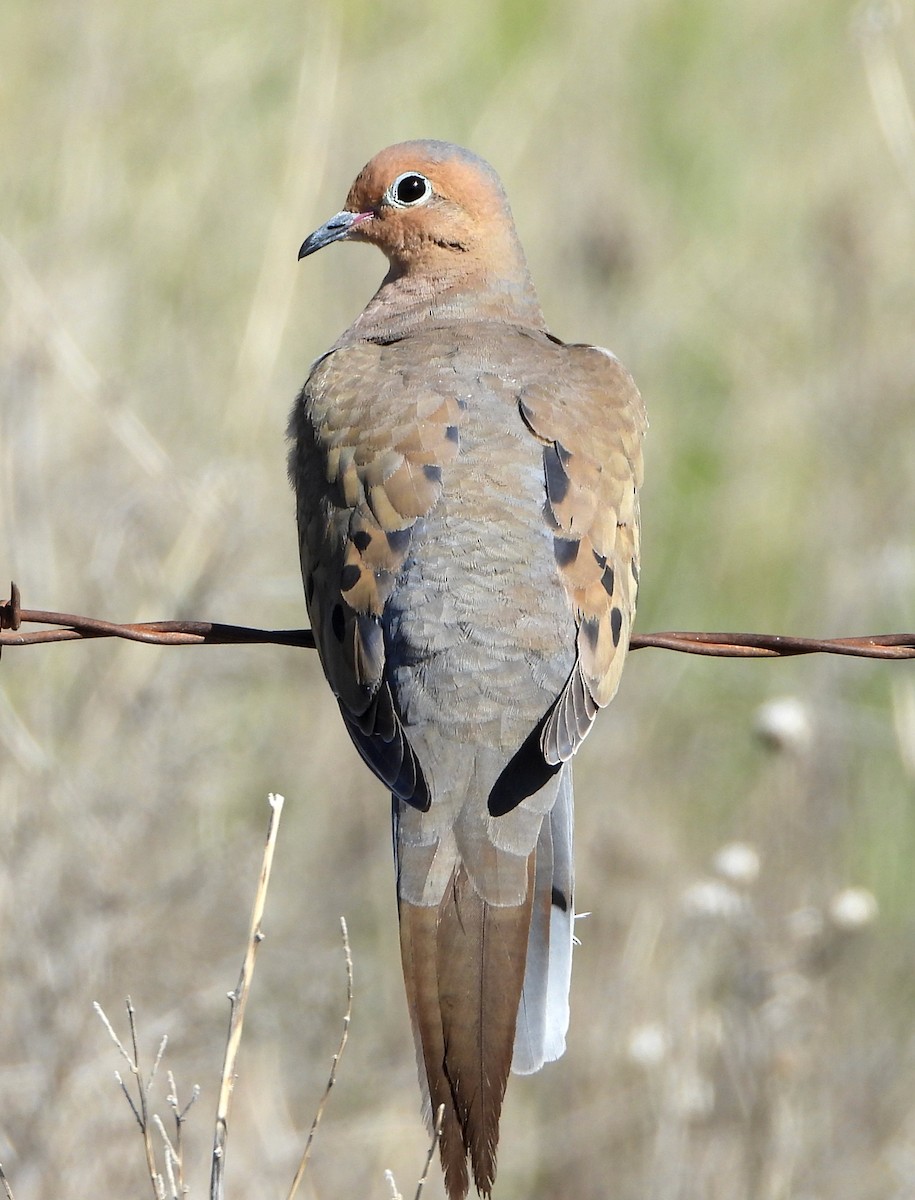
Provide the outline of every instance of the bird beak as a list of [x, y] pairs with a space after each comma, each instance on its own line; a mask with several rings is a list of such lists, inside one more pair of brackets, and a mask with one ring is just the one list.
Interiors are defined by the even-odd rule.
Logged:
[[299, 260], [334, 242], [347, 238], [356, 227], [373, 216], [373, 212], [353, 212], [344, 210], [338, 213], [317, 229], [304, 241], [298, 253]]

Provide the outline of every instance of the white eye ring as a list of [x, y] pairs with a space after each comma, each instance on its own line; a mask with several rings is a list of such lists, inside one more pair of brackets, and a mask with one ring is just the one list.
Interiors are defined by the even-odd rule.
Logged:
[[399, 175], [391, 184], [387, 190], [385, 198], [388, 202], [397, 207], [407, 208], [422, 204], [428, 201], [433, 195], [432, 185], [426, 177], [416, 171], [408, 171]]

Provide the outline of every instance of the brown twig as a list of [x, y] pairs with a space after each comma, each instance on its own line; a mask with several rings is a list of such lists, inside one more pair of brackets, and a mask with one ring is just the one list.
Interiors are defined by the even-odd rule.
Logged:
[[[162, 621], [134, 624], [121, 624], [70, 614], [21, 608], [19, 588], [12, 584], [10, 600], [0, 606], [0, 647], [29, 645], [49, 642], [112, 637], [160, 645], [272, 644], [314, 649], [315, 643], [311, 629], [271, 630], [201, 621]], [[834, 639], [817, 639], [754, 633], [668, 632], [632, 635], [630, 649], [635, 650], [650, 647], [713, 657], [785, 657], [817, 653], [884, 659], [915, 659], [915, 633], [886, 634]], [[20, 629], [23, 624], [51, 625], [55, 628], [24, 632]]]
[[278, 793], [268, 796], [271, 812], [261, 869], [253, 907], [247, 947], [238, 982], [234, 991], [229, 993], [230, 1009], [229, 1027], [216, 1115], [210, 1186], [210, 1200], [223, 1200], [225, 1161], [229, 1117], [236, 1076], [236, 1066], [243, 1026], [246, 1006], [252, 980], [257, 950], [263, 937], [260, 925], [263, 915], [284, 799]]
[[337, 1069], [347, 1043], [353, 1004], [353, 965], [345, 918], [341, 916], [340, 921], [347, 976], [347, 1005], [344, 1017], [341, 1039], [336, 1053], [333, 1058], [329, 1077], [315, 1113], [304, 1150], [286, 1200], [293, 1200], [306, 1170], [313, 1142], [331, 1091], [335, 1083]]

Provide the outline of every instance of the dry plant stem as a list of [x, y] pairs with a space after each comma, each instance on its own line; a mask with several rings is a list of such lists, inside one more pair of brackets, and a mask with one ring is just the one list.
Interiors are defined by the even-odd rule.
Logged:
[[[444, 1105], [440, 1105], [437, 1112], [432, 1135], [423, 1170], [417, 1185], [414, 1200], [420, 1200], [429, 1172], [436, 1148], [440, 1139], [444, 1120]], [[391, 1200], [403, 1200], [402, 1194], [399, 1192], [393, 1172], [386, 1169], [385, 1178], [391, 1190]]]
[[437, 1111], [434, 1127], [423, 1171], [419, 1180], [414, 1200], [420, 1200], [430, 1169], [437, 1145], [441, 1137], [444, 1120], [444, 1105], [440, 1105]]
[[224, 1175], [229, 1116], [236, 1075], [236, 1066], [247, 1001], [250, 990], [257, 950], [263, 936], [260, 928], [272, 866], [284, 798], [276, 793], [268, 796], [271, 812], [260, 875], [254, 901], [248, 943], [238, 983], [235, 990], [229, 994], [230, 1006], [229, 1028], [216, 1116], [210, 1187], [210, 1200], [222, 1200], [224, 1193]]
[[[113, 637], [159, 645], [273, 644], [315, 649], [312, 630], [270, 630], [201, 621], [161, 621], [133, 624], [122, 624], [52, 611], [22, 609], [18, 587], [12, 583], [10, 600], [0, 605], [0, 648], [63, 641]], [[785, 657], [817, 653], [884, 659], [915, 659], [915, 633], [900, 633], [833, 639], [818, 639], [754, 633], [726, 633], [670, 631], [631, 636], [630, 650], [650, 647], [714, 657]], [[58, 628], [21, 632], [21, 623], [53, 625]]]
[[142, 1127], [148, 1171], [155, 1195], [160, 1195], [161, 1184], [156, 1167], [154, 1150], [152, 1144], [148, 1106], [149, 1093], [163, 1055], [168, 1039], [163, 1036], [152, 1068], [145, 1086], [140, 1075], [138, 1043], [135, 1012], [129, 995], [126, 1001], [133, 1053], [133, 1070], [137, 1078], [140, 1101], [140, 1111], [142, 1118]]
[[174, 1143], [169, 1137], [164, 1124], [160, 1117], [154, 1114], [152, 1118], [161, 1137], [165, 1153], [165, 1172], [170, 1200], [180, 1200], [187, 1195], [188, 1190], [184, 1181], [182, 1132], [187, 1113], [199, 1097], [200, 1089], [195, 1085], [190, 1099], [183, 1109], [179, 1105], [174, 1074], [169, 1070], [168, 1075], [169, 1091], [167, 1101], [174, 1114], [175, 1126]]
[[145, 1084], [140, 1073], [137, 1029], [135, 1010], [128, 995], [126, 1003], [131, 1040], [132, 1053], [126, 1049], [100, 1005], [96, 1001], [94, 1008], [136, 1080], [138, 1097], [135, 1104], [120, 1073], [116, 1071], [116, 1078], [141, 1131], [143, 1139], [148, 1173], [156, 1200], [160, 1200], [163, 1193], [163, 1181], [156, 1168], [155, 1156], [152, 1141], [148, 1108], [148, 1097], [167, 1044], [167, 1035], [162, 1038], [152, 1067]]
[[347, 1005], [344, 1017], [341, 1039], [336, 1053], [333, 1058], [328, 1080], [314, 1116], [305, 1147], [286, 1200], [293, 1200], [306, 1170], [312, 1146], [328, 1099], [335, 1082], [338, 1066], [347, 1042], [352, 1010], [353, 996], [353, 965], [345, 918], [341, 916], [340, 921], [342, 939], [345, 957], [347, 978]]
[[175, 1167], [180, 1166], [177, 1152], [170, 1140], [160, 1117], [155, 1113], [152, 1118], [163, 1142], [165, 1153], [165, 1173], [168, 1185], [168, 1195], [171, 1200], [180, 1200], [180, 1195], [176, 1181]]
[[14, 1200], [13, 1194], [3, 1169], [2, 1164], [0, 1164], [0, 1183], [3, 1187], [3, 1192], [6, 1200]]
[[[168, 1071], [169, 1094], [167, 1100], [173, 1111], [175, 1122], [174, 1161], [177, 1171], [177, 1188], [176, 1195], [184, 1196], [186, 1191], [183, 1168], [183, 1126], [189, 1111], [199, 1097], [200, 1089], [198, 1085], [194, 1085], [190, 1098], [184, 1108], [180, 1107], [177, 1095], [177, 1087], [173, 1073]], [[171, 1145], [163, 1132], [163, 1137], [166, 1143], [167, 1150], [171, 1150]]]

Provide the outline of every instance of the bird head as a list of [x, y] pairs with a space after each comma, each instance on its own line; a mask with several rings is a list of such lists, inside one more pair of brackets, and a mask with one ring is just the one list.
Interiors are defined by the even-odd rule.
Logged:
[[317, 229], [304, 241], [298, 254], [301, 259], [336, 241], [360, 241], [376, 245], [387, 257], [391, 267], [385, 283], [407, 278], [413, 284], [425, 278], [441, 289], [461, 285], [485, 292], [496, 288], [519, 307], [539, 310], [505, 192], [495, 170], [479, 156], [452, 144], [427, 139], [396, 144], [378, 153], [361, 171], [350, 189], [344, 208]]

